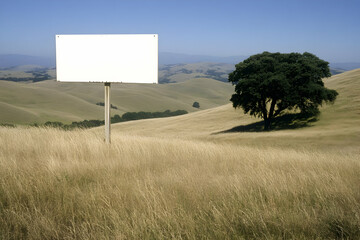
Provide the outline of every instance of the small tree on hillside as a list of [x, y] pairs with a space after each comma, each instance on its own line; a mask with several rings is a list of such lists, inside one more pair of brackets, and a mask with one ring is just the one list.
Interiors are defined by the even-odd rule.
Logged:
[[236, 65], [236, 70], [229, 74], [229, 80], [235, 87], [235, 94], [232, 95], [231, 100], [234, 108], [241, 107], [245, 113], [249, 113], [254, 116], [264, 118], [264, 130], [270, 130], [272, 119], [280, 115], [286, 110], [298, 109], [303, 113], [317, 114], [319, 111], [318, 107], [324, 102], [334, 102], [338, 94], [335, 90], [331, 90], [324, 87], [323, 78], [331, 76], [328, 65], [329, 63], [320, 59], [316, 56], [310, 53], [292, 53], [286, 54], [264, 52], [261, 54], [254, 55]]
[[192, 107], [196, 108], [200, 108], [200, 106], [199, 102], [194, 102], [192, 106]]

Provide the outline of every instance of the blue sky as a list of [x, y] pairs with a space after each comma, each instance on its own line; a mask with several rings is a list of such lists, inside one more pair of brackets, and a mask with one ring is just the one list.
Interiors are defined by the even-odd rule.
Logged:
[[0, 54], [20, 54], [40, 56], [53, 56], [55, 52], [55, 44], [54, 35], [59, 34], [110, 34], [133, 33], [159, 33], [159, 51], [188, 54], [222, 56], [249, 55], [265, 51], [276, 52], [311, 52], [323, 59], [332, 62], [360, 62], [360, 1], [340, 0], [251, 0], [247, 1], [213, 0], [201, 1], [191, 0], [120, 0], [116, 1], [104, 0], [95, 1], [42, 0], [1, 0], [0, 9]]

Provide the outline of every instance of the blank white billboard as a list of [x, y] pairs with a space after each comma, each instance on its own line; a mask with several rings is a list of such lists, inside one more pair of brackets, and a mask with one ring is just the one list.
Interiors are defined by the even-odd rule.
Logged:
[[109, 82], [132, 83], [158, 83], [158, 34], [109, 34], [107, 35], [56, 35], [56, 75], [57, 81], [64, 82]]

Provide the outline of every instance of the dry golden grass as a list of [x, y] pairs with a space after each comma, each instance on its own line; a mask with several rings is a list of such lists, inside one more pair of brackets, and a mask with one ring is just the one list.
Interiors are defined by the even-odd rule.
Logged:
[[215, 239], [316, 239], [332, 239], [341, 238], [358, 239], [360, 235], [360, 164], [359, 151], [330, 153], [314, 150], [281, 149], [272, 147], [240, 146], [191, 140], [124, 135], [114, 132], [111, 146], [103, 144], [103, 132], [78, 130], [69, 132], [53, 129], [32, 128], [23, 129], [0, 128], [0, 239]]
[[360, 119], [360, 69], [331, 77], [325, 81], [327, 87], [338, 90], [339, 96], [334, 105], [324, 107], [318, 121], [304, 128], [265, 132], [248, 132], [226, 131], [238, 126], [250, 124], [259, 120], [242, 114], [240, 109], [236, 111], [229, 105], [166, 119], [152, 119], [121, 123], [113, 126], [111, 146], [106, 145], [103, 141], [103, 128], [69, 131], [41, 128], [0, 128], [0, 239], [343, 239], [360, 239]]

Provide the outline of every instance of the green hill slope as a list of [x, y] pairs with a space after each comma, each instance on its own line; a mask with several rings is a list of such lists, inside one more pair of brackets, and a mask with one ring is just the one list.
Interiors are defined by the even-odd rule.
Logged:
[[[0, 81], [0, 110], [2, 113], [0, 116], [0, 123], [30, 124], [35, 122], [40, 123], [48, 121], [61, 121], [65, 123], [87, 119], [103, 119], [104, 111], [102, 107], [96, 105], [97, 102], [104, 102], [104, 88], [103, 84], [88, 83], [60, 83], [53, 80], [34, 83], [20, 83], [4, 81]], [[215, 107], [227, 103], [233, 89], [233, 87], [229, 84], [206, 78], [197, 78], [179, 83], [152, 85], [141, 84], [112, 84], [111, 89], [111, 103], [116, 106], [118, 110], [112, 109], [112, 115], [117, 114], [121, 115], [125, 112], [136, 111], [158, 111], [183, 109], [190, 112], [199, 110], [191, 106], [196, 101], [200, 103], [200, 109], [205, 109]]]
[[326, 87], [337, 90], [340, 93], [334, 105], [323, 105], [318, 121], [311, 123], [311, 126], [302, 128], [267, 132], [256, 132], [236, 131], [235, 129], [240, 126], [245, 126], [262, 120], [248, 115], [244, 115], [241, 109], [234, 110], [230, 104], [186, 115], [164, 119], [154, 119], [129, 122], [117, 124], [113, 126], [114, 134], [130, 134], [148, 136], [154, 136], [191, 139], [196, 139], [219, 142], [226, 142], [235, 144], [250, 145], [254, 145], [290, 147], [298, 146], [299, 148], [314, 147], [319, 147], [329, 149], [336, 147], [344, 148], [358, 146], [360, 142], [360, 69], [355, 70], [343, 73], [324, 80]]

